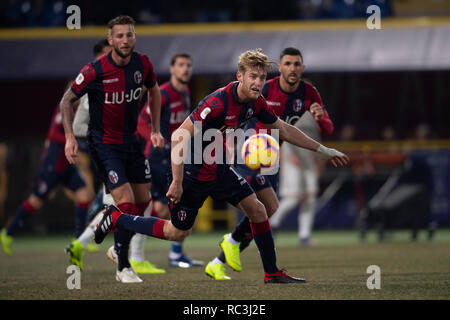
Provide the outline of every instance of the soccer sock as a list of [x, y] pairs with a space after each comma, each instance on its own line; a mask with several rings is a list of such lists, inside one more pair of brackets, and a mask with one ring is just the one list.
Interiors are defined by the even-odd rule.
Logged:
[[77, 203], [75, 209], [74, 213], [75, 217], [75, 236], [78, 237], [82, 234], [84, 229], [85, 229], [87, 216], [87, 212], [89, 207], [89, 203]]
[[8, 228], [7, 229], [7, 233], [10, 237], [11, 236], [15, 233], [16, 229], [23, 226], [23, 220], [29, 215], [36, 211], [32, 205], [26, 200], [20, 205], [15, 214]]
[[171, 246], [171, 250], [169, 254], [169, 258], [172, 259], [177, 259], [181, 257], [182, 255], [183, 242], [172, 241]]
[[123, 227], [134, 231], [134, 232], [143, 234], [157, 238], [165, 239], [163, 230], [165, 222], [168, 220], [152, 217], [140, 217], [122, 213], [116, 211], [112, 213], [113, 217], [114, 225], [118, 227]]
[[225, 262], [216, 257], [216, 258], [211, 261], [212, 266], [213, 265], [220, 264], [224, 264]]
[[304, 200], [301, 206], [298, 218], [299, 230], [299, 239], [307, 239], [310, 237], [314, 219], [316, 203], [315, 198], [309, 197]]
[[252, 232], [251, 230], [249, 218], [245, 215], [239, 222], [231, 234], [232, 238], [237, 242], [241, 242], [245, 239], [247, 234], [251, 234]]
[[92, 238], [93, 240], [94, 235], [94, 232], [98, 223], [100, 222], [103, 217], [103, 212], [99, 212], [89, 224], [83, 232], [78, 238], [78, 239], [82, 244], [85, 249], [87, 245]]
[[257, 246], [262, 260], [263, 266], [265, 273], [274, 273], [278, 271], [278, 268], [276, 264], [276, 258], [275, 247], [270, 225], [268, 220], [258, 223], [250, 222], [250, 224], [255, 242]]
[[280, 227], [281, 223], [287, 214], [299, 203], [297, 198], [293, 197], [283, 197], [276, 212], [270, 217], [270, 223], [273, 228], [277, 228]]
[[[115, 245], [115, 250], [118, 256], [118, 270], [120, 271], [124, 268], [129, 268], [130, 266], [128, 257], [130, 241], [134, 233], [134, 231], [119, 227], [117, 231], [114, 235]], [[138, 214], [138, 210], [137, 206], [133, 203], [122, 203], [117, 206], [122, 212], [126, 212], [134, 216]]]
[[[135, 261], [145, 261], [145, 235], [138, 233], [132, 237], [130, 245], [130, 258]], [[151, 200], [143, 203], [136, 204], [137, 210], [137, 216], [150, 216], [150, 213], [152, 205]]]

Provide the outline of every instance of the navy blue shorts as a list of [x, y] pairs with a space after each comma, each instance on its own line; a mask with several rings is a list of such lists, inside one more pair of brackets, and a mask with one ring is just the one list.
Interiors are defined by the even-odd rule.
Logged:
[[81, 188], [86, 186], [85, 183], [80, 174], [77, 167], [68, 163], [64, 153], [64, 145], [56, 142], [50, 142], [43, 155], [38, 175], [34, 180], [32, 186], [32, 193], [43, 200], [46, 200], [49, 194], [58, 184], [62, 184], [74, 192]]
[[217, 171], [217, 179], [212, 181], [201, 181], [196, 178], [184, 173], [183, 184], [183, 193], [180, 202], [176, 204], [170, 203], [171, 220], [173, 225], [178, 229], [183, 230], [189, 230], [194, 224], [198, 212], [209, 195], [214, 199], [220, 201], [226, 201], [235, 206], [245, 198], [254, 193], [251, 187], [233, 168], [228, 165], [219, 165]]
[[170, 149], [170, 144], [166, 144], [164, 149], [157, 149], [152, 147], [150, 151], [149, 157], [150, 165], [152, 173], [151, 190], [151, 195], [153, 200], [159, 201], [164, 203], [169, 204], [169, 200], [167, 199], [166, 194], [168, 190], [169, 182], [169, 175], [171, 172]]
[[279, 187], [279, 170], [276, 174], [270, 175], [262, 175], [259, 170], [251, 170], [246, 166], [242, 164], [235, 165], [235, 170], [244, 178], [256, 192], [266, 188], [273, 188], [276, 194], [278, 195]]
[[89, 140], [89, 150], [92, 159], [100, 175], [102, 180], [108, 189], [112, 190], [128, 182], [131, 183], [140, 183], [138, 184], [149, 183], [151, 180], [151, 172], [149, 162], [145, 157], [138, 142], [132, 144], [120, 145], [96, 143], [92, 143], [92, 140]]

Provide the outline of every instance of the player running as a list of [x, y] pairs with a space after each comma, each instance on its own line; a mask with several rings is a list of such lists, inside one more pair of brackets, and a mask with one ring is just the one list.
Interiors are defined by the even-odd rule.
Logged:
[[[301, 79], [304, 68], [302, 53], [296, 48], [288, 47], [281, 52], [278, 68], [280, 75], [266, 82], [261, 94], [266, 98], [267, 104], [272, 107], [276, 115], [287, 123], [293, 125], [297, 122], [304, 113], [308, 111], [312, 114], [320, 130], [326, 134], [331, 134], [333, 130], [333, 124], [324, 108], [320, 94], [311, 84]], [[245, 215], [232, 232], [224, 236], [220, 244], [221, 250], [220, 254], [206, 265], [205, 271], [207, 275], [217, 280], [226, 280], [231, 279], [225, 273], [225, 261], [234, 271], [241, 271], [240, 252], [247, 248], [253, 238], [249, 218]], [[278, 208], [278, 201], [277, 197], [279, 181], [279, 173], [271, 175], [264, 175], [258, 170], [251, 170], [244, 164], [236, 164], [236, 171], [246, 179], [255, 192], [258, 199], [263, 203], [270, 218]], [[257, 132], [269, 129], [262, 123], [255, 118], [247, 123], [246, 129], [254, 128]]]
[[[168, 178], [171, 171], [171, 161], [170, 157], [171, 149], [171, 135], [183, 122], [189, 114], [191, 110], [191, 103], [190, 92], [188, 84], [192, 75], [192, 60], [189, 54], [185, 53], [180, 53], [175, 55], [171, 58], [170, 69], [171, 79], [160, 86], [162, 103], [160, 124], [161, 128], [161, 133], [165, 140], [163, 149], [155, 148], [148, 139], [151, 128], [151, 120], [150, 111], [147, 104], [142, 110], [139, 116], [138, 123], [138, 131], [141, 137], [146, 140], [145, 152], [146, 156], [149, 160], [152, 173], [151, 195], [153, 200], [153, 210], [152, 215], [167, 219], [171, 216], [168, 208], [169, 201], [166, 196], [168, 188]], [[171, 250], [169, 254], [169, 266], [185, 268], [205, 265], [202, 261], [190, 259], [183, 252], [183, 242], [173, 241], [171, 245]], [[144, 251], [144, 242], [145, 236], [137, 234], [132, 238], [131, 253], [132, 260], [143, 260]]]
[[[151, 203], [149, 192], [151, 175], [149, 164], [141, 150], [135, 135], [138, 113], [138, 106], [144, 89], [148, 90], [152, 120], [152, 128], [151, 141], [157, 147], [162, 147], [163, 139], [159, 131], [161, 97], [152, 63], [146, 55], [134, 51], [136, 36], [134, 28], [135, 20], [128, 16], [118, 16], [108, 23], [109, 32], [108, 40], [113, 50], [83, 68], [70, 89], [64, 95], [61, 102], [61, 108], [63, 112], [63, 121], [66, 138], [65, 153], [69, 163], [75, 163], [77, 152], [77, 143], [72, 130], [73, 115], [72, 111], [74, 103], [87, 92], [89, 96], [89, 120], [88, 140], [90, 153], [103, 181], [120, 209], [135, 216], [142, 216]], [[115, 234], [115, 250], [119, 256], [116, 277], [117, 281], [128, 283], [142, 282], [130, 264], [128, 257], [130, 239], [134, 233], [124, 228], [119, 228]]]
[[[209, 195], [218, 200], [224, 200], [237, 207], [249, 217], [253, 237], [259, 250], [263, 265], [265, 283], [305, 283], [304, 279], [292, 277], [277, 267], [274, 241], [265, 207], [257, 198], [252, 188], [229, 164], [220, 159], [207, 163], [203, 157], [200, 165], [194, 162], [184, 164], [185, 155], [195, 159], [195, 151], [205, 151], [209, 141], [202, 141], [202, 150], [191, 149], [189, 154], [184, 154], [182, 150], [186, 150], [189, 143], [195, 144], [195, 126], [201, 126], [201, 130], [216, 129], [222, 133], [224, 142], [227, 129], [242, 128], [251, 118], [255, 117], [270, 129], [278, 129], [282, 139], [301, 147], [318, 152], [331, 161], [334, 166], [341, 166], [347, 164], [349, 160], [347, 156], [336, 150], [328, 148], [311, 139], [296, 128], [279, 119], [267, 104], [261, 94], [271, 63], [260, 49], [255, 51], [246, 51], [239, 57], [237, 77], [238, 81], [229, 84], [204, 98], [197, 107], [172, 136], [172, 177], [170, 186], [166, 195], [170, 201], [171, 221], [150, 217], [136, 217], [122, 212], [113, 205], [104, 210], [104, 217], [95, 232], [95, 241], [100, 244], [109, 232], [121, 227], [162, 239], [182, 241], [189, 235], [199, 209]], [[191, 139], [182, 138], [187, 136]]]
[[87, 210], [94, 196], [89, 190], [86, 185], [76, 166], [68, 162], [64, 155], [64, 145], [66, 140], [64, 134], [60, 106], [58, 105], [55, 110], [52, 119], [41, 158], [39, 173], [32, 183], [32, 191], [30, 195], [18, 208], [8, 227], [0, 232], [0, 239], [3, 249], [8, 255], [12, 255], [12, 248], [13, 236], [19, 227], [23, 226], [24, 219], [31, 215], [42, 207], [48, 199], [51, 192], [55, 189], [58, 184], [62, 184], [74, 193], [75, 209], [75, 236], [77, 237], [84, 231], [86, 220]]

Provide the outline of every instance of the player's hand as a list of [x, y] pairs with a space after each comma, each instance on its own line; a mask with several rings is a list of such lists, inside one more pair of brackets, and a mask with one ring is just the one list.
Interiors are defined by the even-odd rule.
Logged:
[[67, 134], [66, 137], [65, 150], [65, 154], [67, 161], [71, 164], [75, 164], [75, 160], [77, 156], [78, 150], [78, 144], [76, 139], [74, 135], [72, 134]]
[[337, 150], [332, 148], [328, 148], [322, 145], [319, 145], [317, 152], [323, 156], [332, 163], [334, 167], [344, 166], [350, 162], [350, 160], [348, 156]]
[[161, 134], [160, 132], [152, 132], [151, 135], [151, 139], [152, 145], [156, 148], [163, 148], [164, 144], [164, 139]]
[[315, 103], [312, 104], [309, 109], [312, 115], [316, 121], [320, 121], [323, 117], [324, 116], [324, 112], [323, 109], [321, 105], [315, 102]]
[[172, 181], [172, 182], [169, 187], [167, 194], [166, 192], [166, 197], [175, 204], [179, 202], [181, 198], [183, 192], [182, 183], [177, 183], [179, 182]]

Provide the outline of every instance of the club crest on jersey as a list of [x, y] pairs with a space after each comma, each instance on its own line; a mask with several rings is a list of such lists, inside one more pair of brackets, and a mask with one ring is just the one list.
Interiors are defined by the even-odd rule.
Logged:
[[178, 217], [180, 221], [184, 221], [186, 219], [187, 215], [186, 211], [182, 210], [178, 212]]
[[296, 99], [293, 104], [293, 109], [295, 112], [299, 112], [302, 108], [303, 104], [302, 106], [302, 102], [301, 99]]
[[38, 185], [38, 192], [41, 194], [45, 194], [47, 192], [48, 188], [48, 187], [45, 181], [39, 180]]
[[109, 179], [111, 183], [116, 184], [118, 182], [119, 178], [116, 172], [112, 170], [110, 170], [108, 174]]
[[134, 80], [136, 84], [140, 84], [142, 81], [142, 75], [140, 71], [139, 70], [135, 72], [134, 75]]
[[246, 117], [244, 118], [248, 119], [252, 117], [254, 113], [254, 110], [251, 108], [247, 110]]
[[259, 185], [264, 185], [265, 183], [265, 177], [263, 175], [259, 174], [256, 175], [256, 180]]

